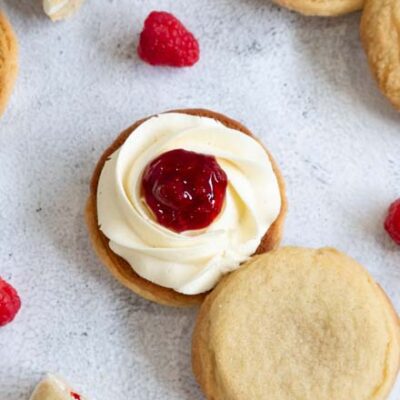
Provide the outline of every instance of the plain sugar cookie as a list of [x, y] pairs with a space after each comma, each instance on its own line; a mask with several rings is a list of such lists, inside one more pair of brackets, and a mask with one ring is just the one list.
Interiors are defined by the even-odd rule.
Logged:
[[396, 108], [400, 110], [400, 60], [399, 56], [400, 52], [400, 4], [398, 0], [367, 0], [362, 17], [361, 28], [361, 36], [364, 48], [366, 52], [370, 67], [378, 83], [381, 90]]
[[278, 4], [291, 10], [293, 10], [305, 15], [314, 16], [337, 16], [353, 12], [361, 9], [365, 0], [273, 0]]
[[14, 87], [18, 71], [18, 49], [17, 40], [13, 30], [5, 14], [0, 11], [0, 117], [4, 113], [13, 89]]
[[400, 359], [400, 329], [398, 317], [388, 299], [366, 270], [349, 257], [331, 248], [315, 250], [292, 247], [279, 249], [254, 258], [238, 270], [227, 276], [207, 298], [201, 307], [193, 338], [193, 371], [208, 400], [294, 400], [381, 400], [386, 399], [397, 375]]

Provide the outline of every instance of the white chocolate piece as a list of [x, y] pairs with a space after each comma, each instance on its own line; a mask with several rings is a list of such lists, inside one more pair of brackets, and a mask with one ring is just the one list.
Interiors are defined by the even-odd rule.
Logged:
[[37, 386], [32, 394], [30, 400], [85, 400], [85, 398], [72, 389], [67, 383], [60, 378], [50, 374], [48, 374]]
[[78, 10], [82, 4], [84, 0], [43, 0], [43, 8], [46, 14], [54, 21], [62, 20], [68, 18]]

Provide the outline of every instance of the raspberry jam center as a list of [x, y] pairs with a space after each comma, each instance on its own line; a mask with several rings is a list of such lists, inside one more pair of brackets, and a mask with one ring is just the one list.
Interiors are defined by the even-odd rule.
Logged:
[[160, 224], [174, 231], [179, 232], [204, 228], [210, 225], [221, 211], [226, 193], [227, 183], [227, 178], [226, 174], [219, 165], [215, 157], [181, 149], [177, 149], [164, 153], [149, 163], [145, 169], [142, 180], [142, 186], [143, 194], [147, 204]]

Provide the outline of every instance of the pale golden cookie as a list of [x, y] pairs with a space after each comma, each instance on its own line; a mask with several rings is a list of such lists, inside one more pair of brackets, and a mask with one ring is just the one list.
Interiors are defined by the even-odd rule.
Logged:
[[365, 269], [349, 257], [331, 248], [315, 250], [290, 247], [280, 249], [254, 258], [238, 270], [224, 278], [203, 303], [197, 321], [193, 338], [193, 370], [208, 400], [382, 400], [387, 398], [398, 372], [400, 360], [400, 329], [399, 320], [389, 300]]
[[[115, 152], [125, 141], [144, 120], [137, 122], [129, 128], [120, 134], [111, 146], [104, 152], [97, 165], [93, 174], [91, 183], [90, 194], [87, 204], [86, 211], [86, 221], [92, 244], [98, 256], [116, 278], [124, 285], [139, 295], [147, 299], [164, 305], [181, 307], [186, 306], [190, 306], [201, 303], [207, 294], [193, 295], [185, 295], [168, 288], [162, 287], [149, 281], [144, 279], [137, 274], [126, 261], [112, 251], [109, 246], [109, 241], [100, 230], [98, 226], [97, 211], [97, 188], [100, 175], [104, 164], [111, 154]], [[284, 181], [277, 165], [270, 154], [268, 154], [271, 160], [274, 171], [277, 177], [281, 195], [282, 203], [279, 216], [266, 233], [261, 242], [257, 250], [258, 254], [274, 249], [280, 244], [287, 207]], [[229, 128], [235, 129], [252, 136], [251, 132], [238, 122], [231, 119], [221, 114], [216, 113], [212, 111], [199, 109], [188, 109], [172, 111], [188, 114], [207, 117], [215, 119], [219, 121]]]
[[364, 3], [364, 0], [273, 0], [278, 4], [291, 10], [296, 11], [305, 15], [316, 16], [337, 16], [353, 12], [361, 9]]
[[86, 400], [83, 396], [79, 394], [60, 378], [50, 374], [39, 383], [32, 394], [30, 400]]
[[0, 11], [0, 117], [4, 113], [13, 89], [14, 87], [18, 71], [18, 49], [17, 40], [13, 30], [5, 14]]
[[362, 17], [361, 28], [361, 38], [373, 73], [382, 91], [395, 107], [400, 110], [400, 2], [397, 0], [367, 0], [365, 6]]

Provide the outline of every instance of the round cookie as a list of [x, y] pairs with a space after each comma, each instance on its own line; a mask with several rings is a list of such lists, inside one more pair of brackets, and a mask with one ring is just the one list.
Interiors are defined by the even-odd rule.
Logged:
[[[92, 244], [98, 256], [116, 278], [124, 285], [139, 295], [147, 299], [164, 305], [181, 307], [199, 304], [204, 300], [206, 293], [195, 295], [185, 295], [168, 288], [162, 287], [147, 280], [139, 276], [126, 261], [112, 251], [109, 246], [109, 241], [99, 229], [97, 215], [97, 188], [100, 174], [107, 159], [113, 153], [121, 146], [132, 132], [142, 123], [147, 119], [144, 119], [137, 122], [123, 132], [103, 154], [96, 167], [91, 181], [90, 194], [87, 204], [85, 216]], [[256, 252], [258, 254], [274, 249], [280, 244], [287, 207], [284, 181], [277, 165], [270, 154], [267, 153], [270, 157], [275, 174], [277, 177], [281, 195], [282, 203], [280, 213], [278, 217], [268, 230], [262, 240]], [[251, 132], [245, 127], [238, 122], [231, 119], [221, 114], [216, 113], [212, 111], [200, 109], [186, 109], [171, 111], [193, 115], [207, 117], [215, 119], [223, 123], [227, 127], [241, 131], [248, 135], [252, 136]]]
[[361, 9], [364, 3], [364, 0], [273, 0], [278, 4], [291, 10], [293, 10], [305, 15], [314, 16], [337, 16], [353, 12]]
[[382, 400], [387, 397], [398, 372], [400, 360], [400, 329], [399, 320], [389, 300], [364, 268], [347, 256], [331, 248], [315, 250], [291, 247], [280, 249], [254, 258], [238, 270], [224, 278], [202, 304], [194, 332], [192, 349], [194, 374], [208, 399], [251, 400], [290, 400], [294, 399], [311, 400]]
[[361, 26], [361, 36], [364, 48], [366, 52], [370, 67], [378, 83], [381, 90], [396, 108], [400, 110], [400, 38], [398, 33], [400, 29], [400, 9], [398, 0], [367, 0], [365, 6], [362, 17]]
[[18, 71], [18, 49], [17, 40], [13, 30], [7, 18], [4, 13], [0, 11], [0, 117], [4, 113], [15, 83]]

